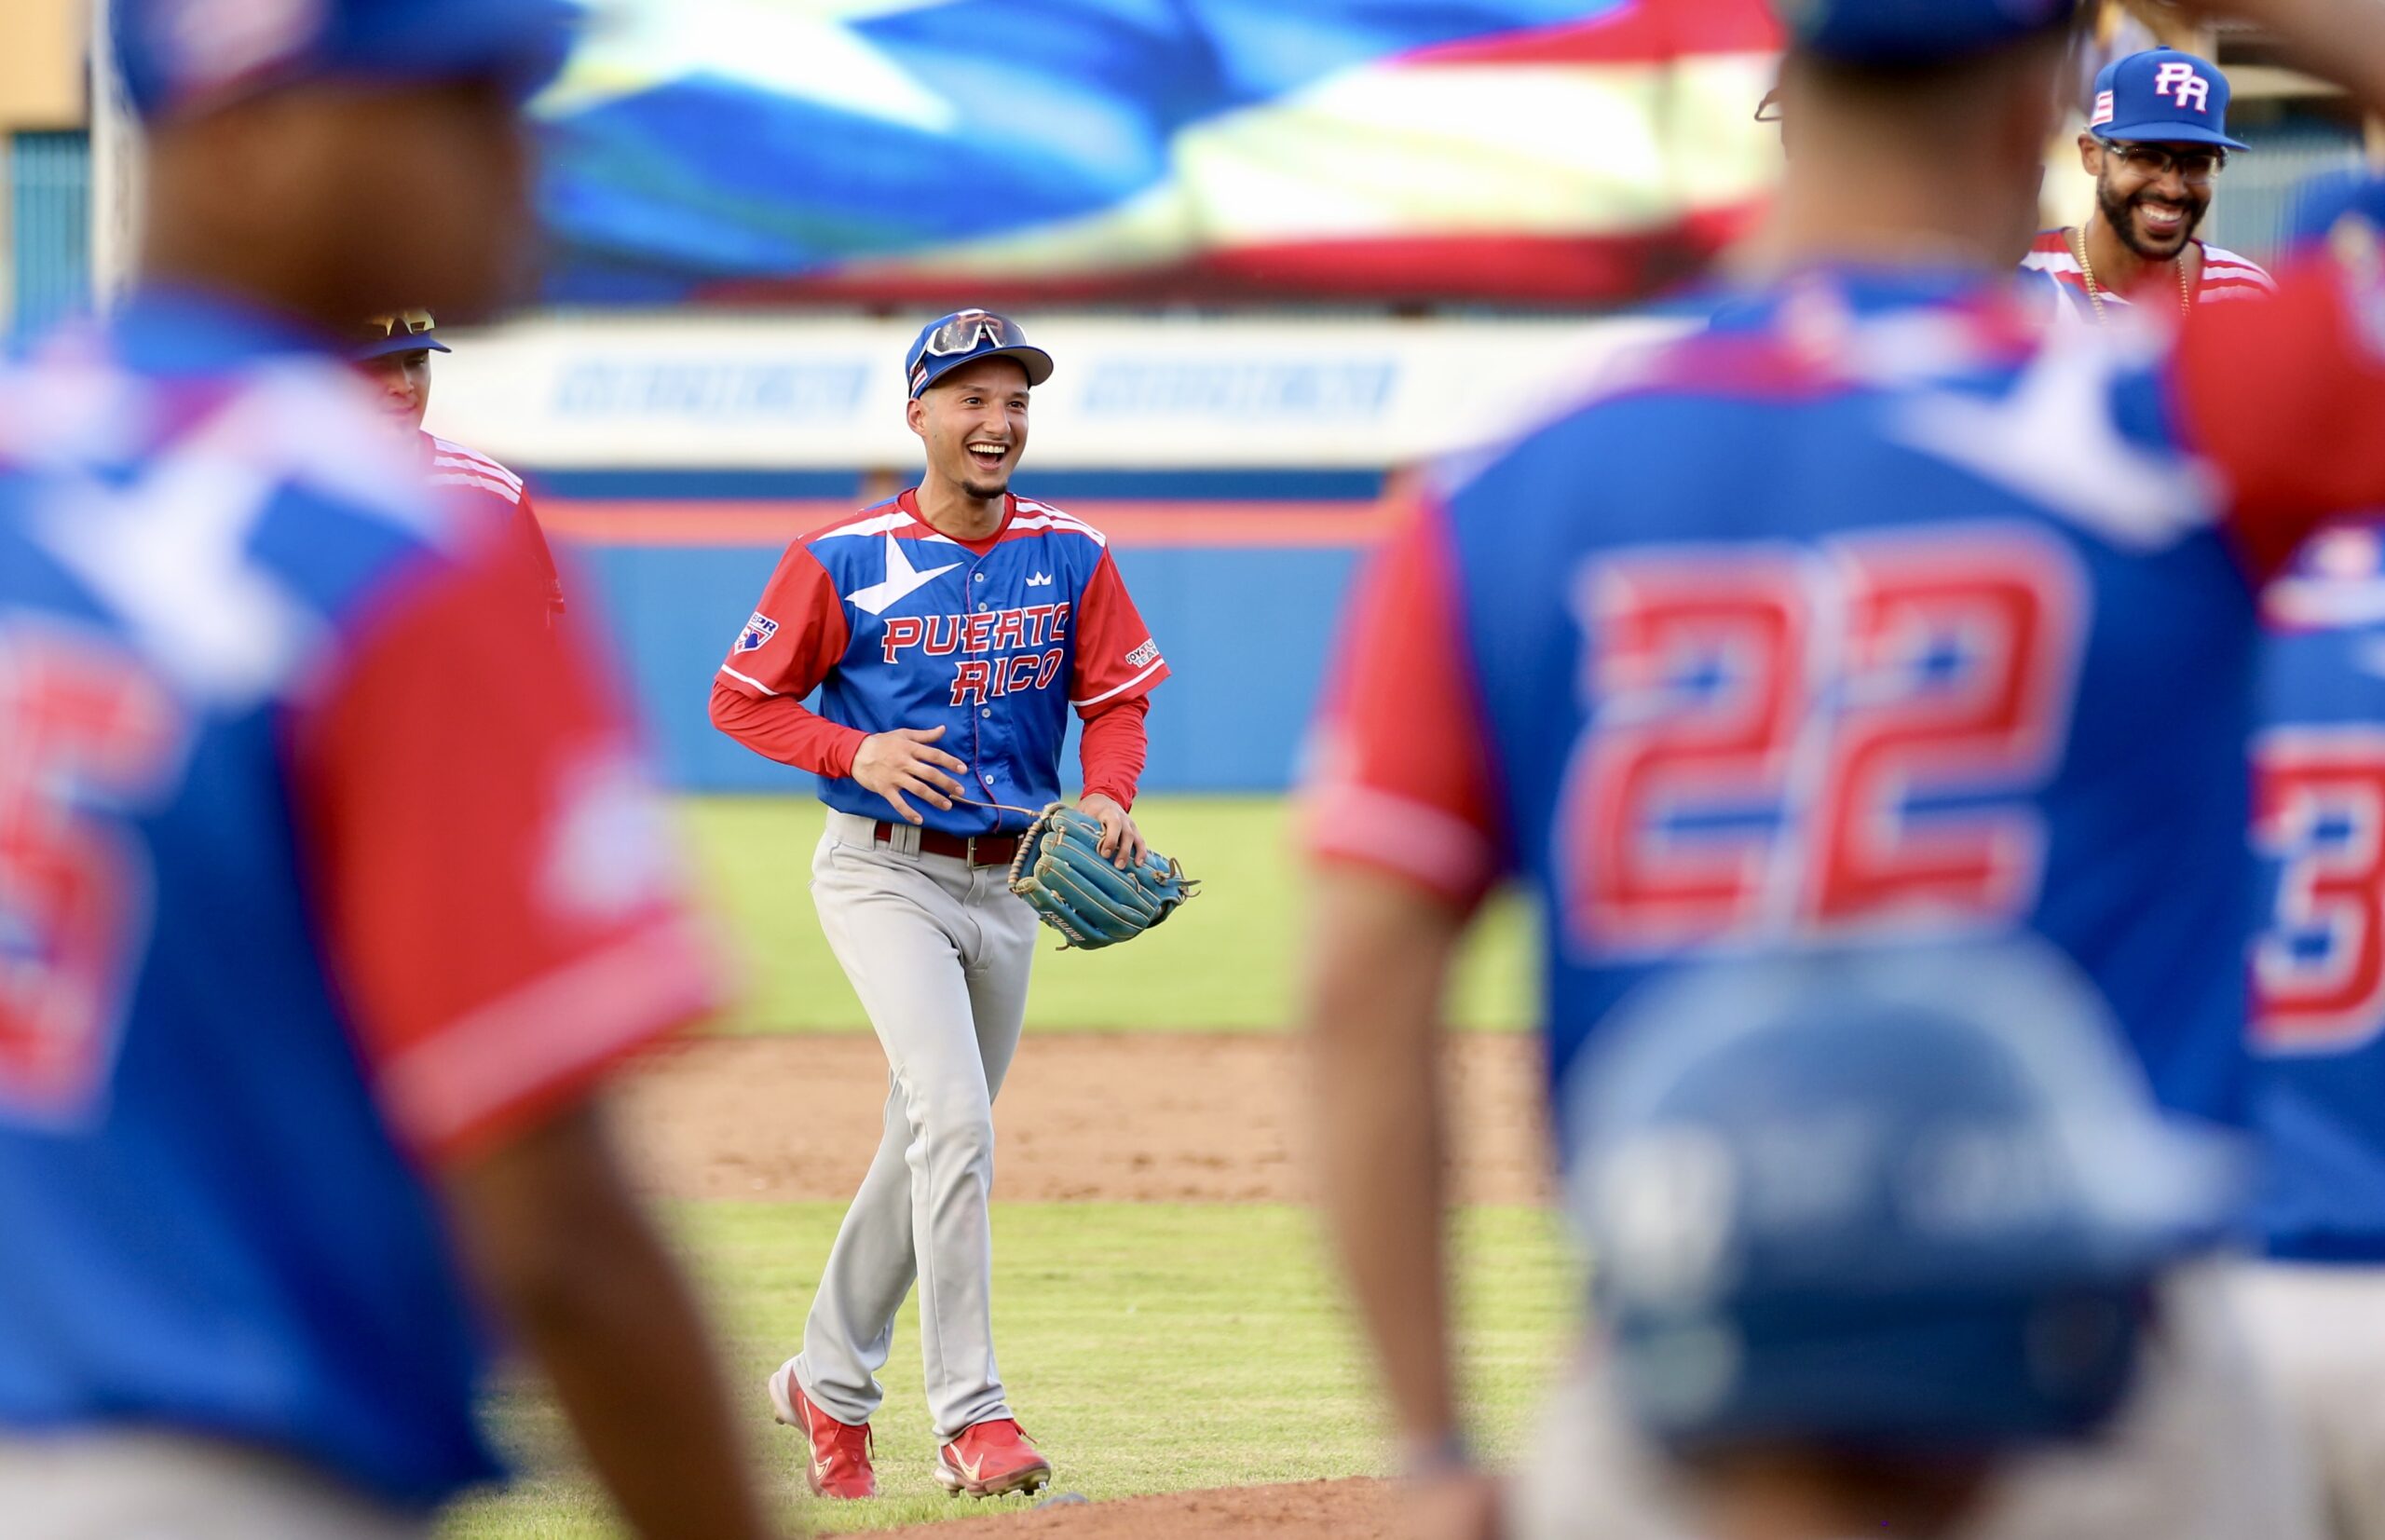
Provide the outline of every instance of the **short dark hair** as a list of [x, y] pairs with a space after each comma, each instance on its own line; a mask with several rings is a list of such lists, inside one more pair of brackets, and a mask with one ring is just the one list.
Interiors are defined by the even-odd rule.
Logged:
[[1784, 61], [1783, 75], [1792, 74], [1835, 99], [1890, 111], [1917, 108], [1976, 78], [2024, 62], [2037, 62], [2048, 48], [2069, 48], [2085, 32], [2081, 16], [2066, 14], [2032, 33], [1974, 52], [1916, 62], [1851, 61], [1819, 54], [1805, 47], [1792, 47]]

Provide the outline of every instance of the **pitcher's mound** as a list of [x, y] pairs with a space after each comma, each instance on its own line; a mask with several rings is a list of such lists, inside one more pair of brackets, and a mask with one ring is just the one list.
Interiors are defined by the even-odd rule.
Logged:
[[1207, 1540], [1210, 1536], [1255, 1540], [1400, 1540], [1404, 1536], [1392, 1483], [1375, 1479], [1348, 1479], [1185, 1492], [1011, 1513], [893, 1531], [940, 1540], [1020, 1540], [1046, 1536], [1075, 1540]]

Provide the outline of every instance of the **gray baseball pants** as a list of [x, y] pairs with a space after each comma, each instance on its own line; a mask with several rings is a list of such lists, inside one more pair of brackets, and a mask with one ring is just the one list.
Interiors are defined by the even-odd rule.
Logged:
[[838, 1231], [811, 1308], [795, 1373], [807, 1397], [825, 1412], [846, 1424], [867, 1423], [884, 1397], [877, 1374], [889, 1356], [895, 1315], [916, 1278], [927, 1400], [938, 1438], [947, 1440], [978, 1421], [1010, 1416], [991, 1341], [989, 1195], [993, 1174], [992, 1105], [1016, 1048], [1023, 1022], [1036, 923], [1030, 907], [1007, 890], [1007, 870], [918, 852], [918, 832], [898, 824], [893, 843], [875, 844], [873, 821], [833, 811], [814, 859], [811, 891], [826, 939], [862, 1002], [888, 1059], [890, 1085], [879, 1148]]

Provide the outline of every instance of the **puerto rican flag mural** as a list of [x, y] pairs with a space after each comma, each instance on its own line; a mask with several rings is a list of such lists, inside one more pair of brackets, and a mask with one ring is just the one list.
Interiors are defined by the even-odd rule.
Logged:
[[553, 250], [547, 298], [572, 304], [831, 300], [889, 303], [1325, 299], [1597, 303], [1638, 296], [1692, 272], [1748, 225], [1777, 170], [1779, 145], [1752, 112], [1770, 81], [1779, 37], [1764, 0], [617, 0], [602, 7], [566, 74], [537, 104], [547, 140], [542, 209]]

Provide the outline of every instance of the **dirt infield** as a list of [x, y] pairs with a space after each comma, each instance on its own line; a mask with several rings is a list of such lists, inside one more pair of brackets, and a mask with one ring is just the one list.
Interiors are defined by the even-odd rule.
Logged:
[[1373, 1479], [1344, 1479], [1176, 1492], [1104, 1503], [1069, 1506], [903, 1529], [893, 1533], [933, 1534], [940, 1540], [1032, 1540], [1045, 1535], [1073, 1540], [1185, 1540], [1262, 1535], [1271, 1540], [1395, 1540], [1411, 1533], [1401, 1522], [1393, 1485]]
[[[1303, 1197], [1298, 1149], [1302, 1068], [1296, 1043], [1272, 1034], [1041, 1033], [1029, 1031], [997, 1104], [998, 1200], [1283, 1202]], [[854, 1190], [878, 1141], [887, 1079], [884, 1059], [874, 1037], [838, 1035], [702, 1040], [659, 1057], [632, 1083], [624, 1127], [649, 1187], [670, 1196], [760, 1200], [847, 1199]], [[1533, 1204], [1547, 1197], [1535, 1041], [1521, 1034], [1464, 1034], [1452, 1038], [1458, 1199], [1466, 1203]]]

